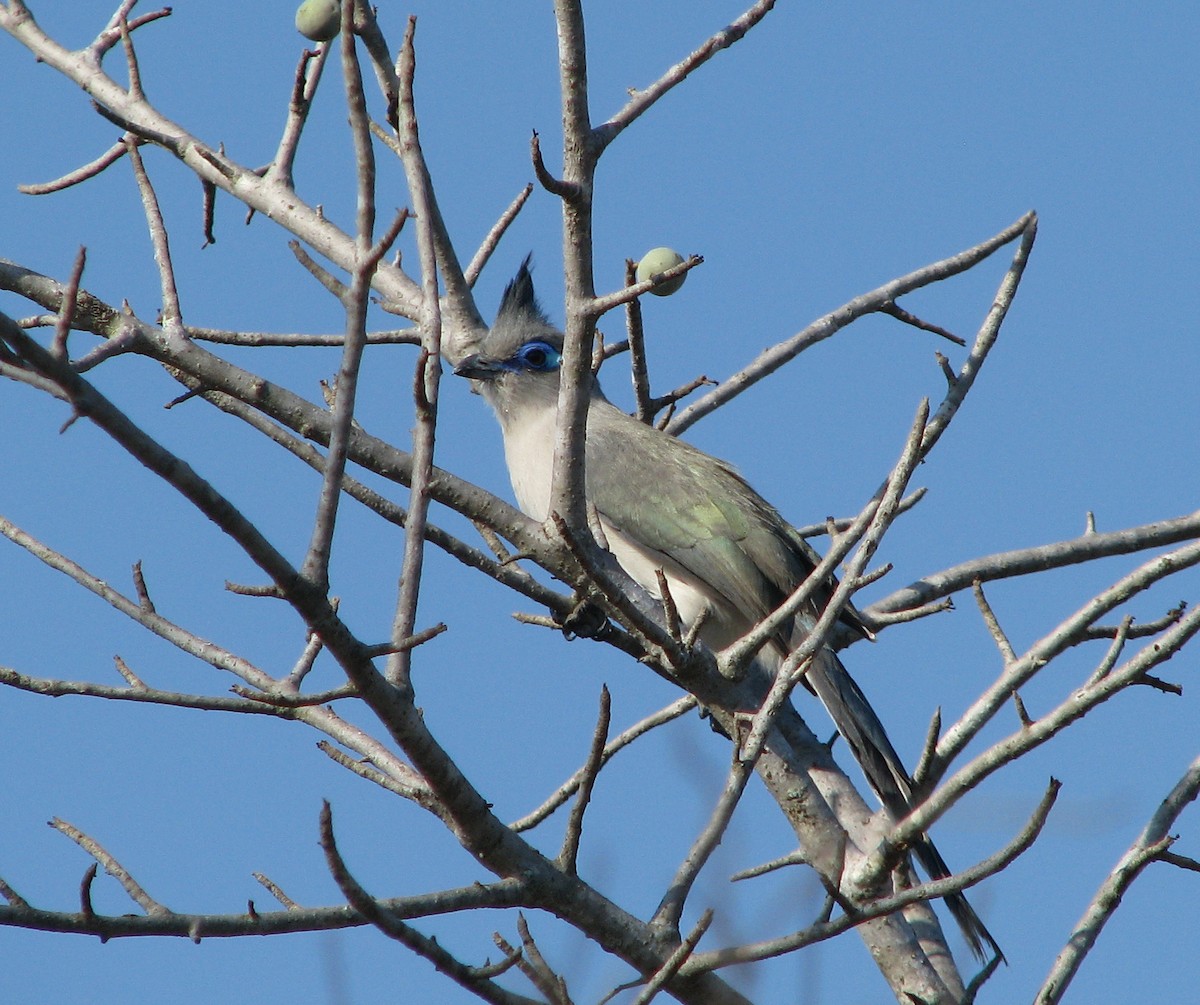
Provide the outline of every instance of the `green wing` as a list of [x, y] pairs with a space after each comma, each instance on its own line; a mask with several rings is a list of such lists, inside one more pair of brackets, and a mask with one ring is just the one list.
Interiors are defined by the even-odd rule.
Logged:
[[712, 588], [738, 614], [752, 624], [775, 607], [812, 571], [817, 557], [776, 512], [728, 465], [667, 434], [650, 428], [608, 404], [593, 403], [593, 419], [589, 421], [587, 477], [589, 498], [609, 524], [635, 540], [666, 555]]

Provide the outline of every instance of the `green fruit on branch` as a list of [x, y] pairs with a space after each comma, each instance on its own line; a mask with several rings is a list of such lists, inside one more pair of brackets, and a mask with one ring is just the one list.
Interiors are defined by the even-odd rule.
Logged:
[[[637, 282], [643, 282], [675, 266], [682, 264], [685, 260], [679, 253], [668, 247], [658, 247], [647, 252], [639, 262], [636, 271]], [[686, 278], [686, 272], [653, 288], [649, 292], [659, 296], [669, 296], [681, 288]]]
[[340, 32], [341, 13], [339, 0], [305, 0], [296, 11], [295, 24], [298, 31], [310, 40], [321, 42], [332, 40]]

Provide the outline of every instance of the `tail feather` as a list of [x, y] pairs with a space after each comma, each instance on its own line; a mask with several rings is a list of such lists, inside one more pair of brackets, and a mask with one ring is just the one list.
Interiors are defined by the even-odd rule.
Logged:
[[[814, 660], [805, 679], [822, 702], [860, 765], [868, 782], [889, 812], [899, 819], [910, 811], [914, 784], [873, 708], [848, 672], [831, 650], [826, 650]], [[964, 894], [960, 892], [946, 896], [945, 901], [974, 955], [982, 961], [992, 953], [1003, 960], [1004, 956], [997, 943], [969, 903]], [[929, 837], [924, 835], [911, 849], [931, 879], [945, 878], [953, 874]]]

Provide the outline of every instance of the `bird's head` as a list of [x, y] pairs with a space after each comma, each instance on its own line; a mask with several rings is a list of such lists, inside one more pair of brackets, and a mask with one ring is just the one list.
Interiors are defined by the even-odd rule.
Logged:
[[543, 405], [556, 406], [563, 336], [547, 319], [536, 298], [530, 270], [530, 259], [526, 258], [504, 292], [495, 322], [479, 343], [478, 351], [464, 358], [455, 368], [455, 374], [476, 381], [476, 387], [503, 416], [523, 406]]

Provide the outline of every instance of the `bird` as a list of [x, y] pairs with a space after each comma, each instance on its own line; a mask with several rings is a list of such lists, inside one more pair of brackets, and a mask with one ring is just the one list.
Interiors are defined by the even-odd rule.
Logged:
[[[589, 390], [585, 442], [585, 495], [610, 552], [624, 571], [653, 597], [660, 598], [659, 569], [663, 574], [683, 629], [702, 618], [699, 637], [714, 653], [730, 645], [778, 607], [821, 561], [817, 552], [731, 465], [670, 434], [636, 419], [607, 400], [595, 375]], [[455, 374], [469, 379], [495, 412], [501, 426], [506, 463], [518, 505], [529, 517], [542, 522], [549, 516], [558, 397], [564, 336], [550, 321], [537, 299], [528, 256], [504, 290], [494, 323], [455, 367]], [[821, 700], [882, 804], [897, 820], [909, 812], [915, 785], [873, 707], [834, 652], [827, 648], [816, 654], [803, 681]], [[808, 634], [837, 583], [831, 578], [809, 607], [769, 641], [759, 657], [773, 672]], [[944, 898], [974, 955], [983, 961], [990, 952], [1003, 959], [999, 946], [963, 894]], [[922, 834], [911, 849], [932, 879], [950, 876], [950, 869], [930, 839]], [[871, 636], [855, 609], [848, 604], [840, 620], [861, 637]]]

